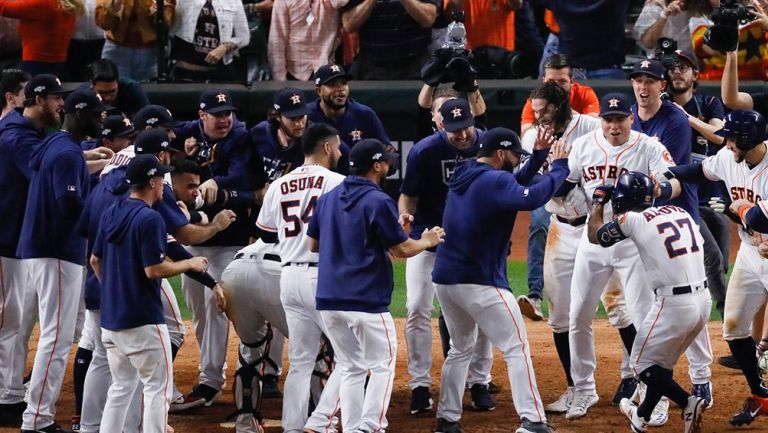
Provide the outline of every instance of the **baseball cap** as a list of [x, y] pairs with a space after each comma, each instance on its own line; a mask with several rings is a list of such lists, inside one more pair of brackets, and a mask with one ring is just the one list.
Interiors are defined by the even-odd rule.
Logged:
[[283, 115], [290, 118], [294, 118], [308, 114], [309, 110], [306, 104], [305, 96], [302, 90], [295, 88], [288, 87], [282, 89], [275, 94], [273, 108]]
[[79, 112], [103, 112], [109, 110], [111, 107], [103, 103], [101, 97], [89, 88], [81, 88], [69, 94], [64, 101], [64, 112], [69, 114]]
[[146, 183], [154, 177], [160, 177], [174, 170], [172, 166], [162, 165], [155, 155], [136, 155], [128, 164], [126, 170], [126, 180], [128, 184], [139, 185]]
[[180, 151], [172, 147], [171, 148], [169, 136], [165, 131], [158, 129], [148, 129], [140, 132], [134, 140], [134, 150], [136, 154], [156, 154], [162, 151], [176, 153]]
[[692, 53], [688, 51], [682, 50], [676, 50], [676, 53], [679, 60], [683, 60], [688, 62], [695, 70], [699, 70], [699, 65], [697, 57]]
[[101, 137], [110, 139], [118, 137], [123, 137], [131, 135], [135, 130], [130, 120], [126, 117], [122, 115], [111, 115], [104, 120], [101, 133]]
[[207, 113], [212, 114], [228, 111], [237, 111], [237, 108], [232, 103], [232, 97], [227, 91], [214, 88], [212, 89], [208, 89], [202, 92], [199, 101], [199, 109]]
[[634, 65], [633, 71], [630, 75], [630, 79], [643, 75], [659, 80], [663, 80], [666, 69], [660, 61], [652, 59], [646, 59], [638, 62]]
[[616, 92], [607, 94], [601, 99], [600, 108], [601, 106], [600, 117], [629, 117], [632, 113], [630, 99], [623, 93]]
[[174, 120], [174, 119], [171, 113], [166, 107], [159, 105], [149, 105], [142, 108], [134, 115], [133, 119], [134, 127], [138, 130], [143, 130], [149, 127], [163, 127], [172, 128], [180, 126], [185, 122]]
[[68, 93], [68, 91], [63, 88], [62, 83], [59, 78], [51, 74], [40, 74], [31, 78], [26, 84], [24, 90], [25, 98], [29, 99], [38, 96], [45, 96], [55, 94], [59, 94]]
[[363, 170], [371, 167], [376, 162], [397, 159], [401, 156], [397, 153], [387, 151], [383, 143], [377, 139], [372, 138], [358, 141], [351, 150], [349, 156], [349, 163], [350, 167], [358, 168]]
[[454, 132], [460, 129], [469, 127], [474, 125], [474, 118], [468, 103], [465, 99], [457, 98], [446, 101], [440, 108], [440, 113], [443, 119], [444, 129], [449, 132]]
[[496, 127], [486, 132], [481, 138], [479, 142], [479, 148], [491, 151], [497, 150], [499, 149], [508, 150], [521, 155], [530, 155], [530, 153], [523, 149], [518, 135], [511, 130], [501, 127]]
[[352, 79], [352, 76], [346, 72], [343, 66], [338, 65], [334, 64], [327, 64], [322, 66], [315, 72], [314, 77], [315, 85], [320, 86], [325, 84], [335, 79], [340, 78], [344, 78], [348, 80]]

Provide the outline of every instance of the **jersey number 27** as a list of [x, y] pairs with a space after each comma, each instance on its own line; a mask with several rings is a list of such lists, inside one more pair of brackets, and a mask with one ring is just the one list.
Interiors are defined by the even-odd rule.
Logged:
[[[672, 232], [665, 238], [664, 243], [668, 254], [671, 259], [688, 253], [694, 253], [699, 251], [699, 247], [696, 242], [693, 225], [690, 219], [686, 218], [682, 218], [671, 222], [669, 221], [658, 224], [657, 227], [658, 233], [663, 235], [668, 231]], [[692, 244], [689, 246], [684, 246], [676, 247], [674, 244], [680, 240], [681, 234], [679, 229], [682, 229], [687, 228], [690, 234]]]
[[286, 224], [290, 224], [292, 226], [285, 225], [285, 238], [295, 237], [300, 235], [302, 230], [302, 223], [307, 224], [310, 222], [318, 197], [319, 196], [312, 196], [309, 201], [306, 208], [300, 217], [297, 213], [292, 213], [300, 206], [301, 202], [298, 200], [287, 200], [281, 202], [282, 216]]

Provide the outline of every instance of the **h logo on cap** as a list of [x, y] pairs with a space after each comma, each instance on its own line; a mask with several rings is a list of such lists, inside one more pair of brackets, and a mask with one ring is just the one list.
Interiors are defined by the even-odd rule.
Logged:
[[640, 65], [641, 67], [641, 68], [645, 69], [650, 67], [650, 61], [646, 60], [643, 60]]
[[609, 108], [617, 108], [620, 101], [616, 98], [613, 98], [608, 101], [609, 103]]
[[226, 95], [222, 93], [216, 94], [217, 100], [219, 103], [223, 103], [227, 102], [226, 99]]
[[293, 94], [290, 98], [291, 102], [295, 105], [297, 105], [301, 103], [301, 99], [300, 95], [296, 94]]
[[451, 112], [453, 116], [453, 118], [457, 118], [462, 116], [462, 109], [459, 107], [455, 107]]
[[339, 66], [337, 65], [332, 65], [330, 68], [332, 72], [341, 72], [341, 70]]

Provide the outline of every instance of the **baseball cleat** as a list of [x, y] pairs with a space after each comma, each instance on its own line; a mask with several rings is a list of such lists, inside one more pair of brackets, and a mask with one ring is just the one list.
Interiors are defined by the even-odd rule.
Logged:
[[531, 422], [526, 418], [522, 418], [520, 427], [514, 433], [550, 433], [554, 431], [547, 423], [543, 422]]
[[416, 414], [424, 412], [433, 409], [433, 400], [430, 393], [429, 388], [425, 386], [421, 386], [413, 389], [412, 392], [410, 412], [412, 414]]
[[574, 395], [571, 404], [566, 413], [565, 418], [570, 420], [580, 418], [585, 416], [589, 408], [595, 405], [599, 400], [598, 394], [584, 392], [574, 391]]
[[639, 381], [632, 377], [627, 378], [623, 378], [620, 382], [618, 386], [612, 401], [612, 406], [618, 406], [623, 398], [631, 399], [638, 385]]
[[711, 409], [713, 407], [714, 403], [711, 390], [712, 388], [711, 382], [703, 384], [693, 384], [691, 395], [701, 398], [707, 401], [707, 409]]
[[265, 375], [262, 381], [262, 397], [268, 399], [276, 399], [282, 397], [282, 393], [278, 386], [278, 376], [274, 375]]
[[446, 420], [442, 418], [437, 418], [437, 425], [433, 433], [464, 433], [464, 431], [458, 422], [451, 422]]
[[735, 414], [729, 419], [729, 423], [734, 426], [748, 425], [760, 415], [768, 414], [768, 398], [753, 395], [746, 399], [744, 403], [741, 411]]
[[736, 359], [733, 355], [728, 355], [717, 358], [717, 363], [727, 368], [738, 370], [742, 369]]
[[22, 401], [22, 402], [11, 404], [0, 404], [0, 426], [17, 427], [22, 424], [22, 415], [26, 408], [26, 403]]
[[69, 430], [65, 430], [58, 424], [54, 423], [44, 428], [33, 430], [28, 430], [22, 429], [20, 433], [73, 433]]
[[669, 415], [669, 401], [667, 397], [662, 397], [655, 407], [648, 422], [648, 426], [652, 427], [656, 427], [663, 426], [668, 421]]
[[708, 408], [708, 404], [707, 400], [696, 396], [690, 396], [688, 399], [688, 403], [684, 409], [682, 414], [684, 423], [684, 433], [700, 433], [703, 413]]
[[574, 396], [575, 388], [570, 385], [565, 392], [555, 401], [551, 403], [544, 408], [547, 413], [553, 413], [557, 414], [566, 412], [570, 406]]
[[210, 407], [221, 395], [221, 391], [204, 384], [197, 384], [188, 395], [183, 398], [183, 402], [179, 403], [172, 403], [169, 408], [169, 413], [178, 412], [197, 407]]
[[474, 384], [470, 389], [473, 409], [480, 411], [493, 411], [496, 407], [496, 403], [489, 392], [487, 385], [479, 384]]
[[517, 302], [522, 314], [530, 319], [534, 321], [539, 321], [543, 319], [543, 314], [541, 308], [542, 303], [541, 299], [534, 297], [529, 297], [525, 295], [522, 295], [517, 298]]
[[629, 399], [625, 398], [619, 403], [620, 411], [630, 420], [630, 426], [633, 432], [634, 433], [646, 433], [648, 425], [647, 421], [643, 418], [637, 415], [637, 405]]
[[490, 394], [494, 395], [500, 393], [503, 388], [503, 385], [498, 385], [491, 381], [491, 382], [488, 383], [488, 390]]

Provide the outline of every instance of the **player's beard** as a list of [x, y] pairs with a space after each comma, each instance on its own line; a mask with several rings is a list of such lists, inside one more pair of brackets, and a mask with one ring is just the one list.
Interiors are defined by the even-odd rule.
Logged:
[[60, 129], [62, 125], [61, 115], [59, 111], [51, 110], [47, 105], [43, 105], [42, 120], [45, 127], [49, 127], [55, 129]]
[[341, 102], [335, 102], [334, 94], [330, 94], [325, 97], [323, 101], [327, 106], [334, 110], [339, 110], [345, 107], [348, 97], [347, 95], [342, 98], [338, 98], [342, 100]]
[[668, 87], [671, 93], [677, 94], [681, 94], [684, 93], [690, 89], [693, 84], [691, 81], [691, 83], [687, 83], [686, 84], [684, 80], [680, 80], [682, 81], [682, 85], [681, 86], [675, 85], [675, 81], [672, 81]]

